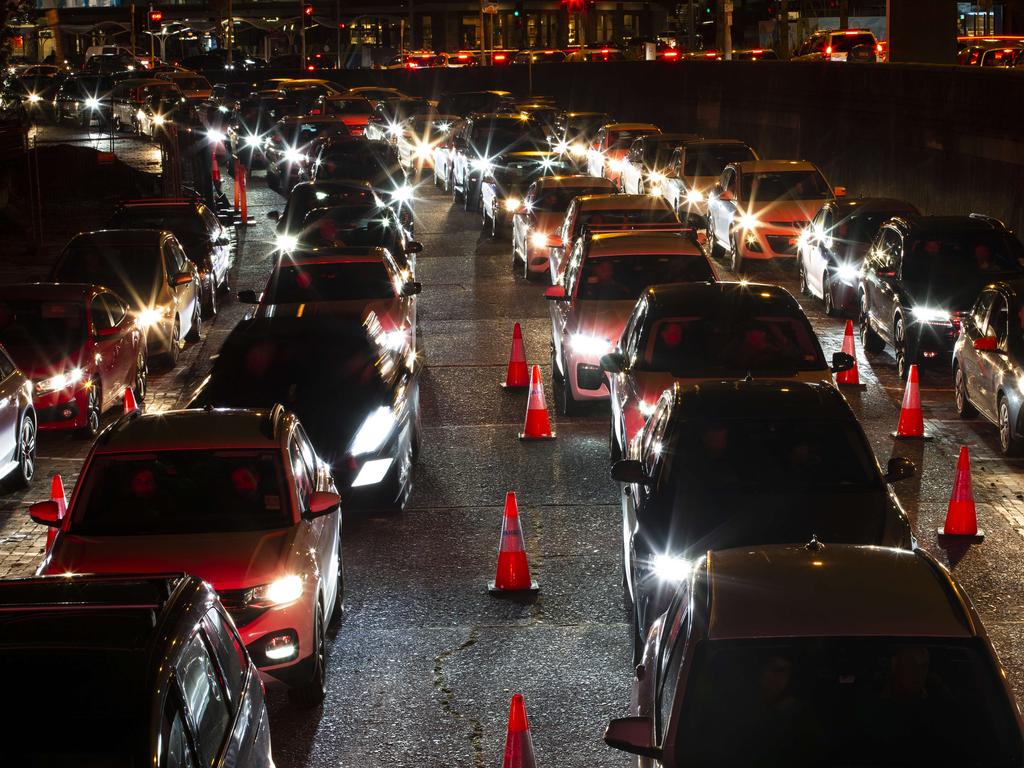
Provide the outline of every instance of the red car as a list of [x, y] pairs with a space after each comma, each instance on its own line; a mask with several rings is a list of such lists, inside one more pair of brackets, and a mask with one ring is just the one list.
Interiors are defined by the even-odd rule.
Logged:
[[108, 407], [121, 403], [126, 388], [131, 388], [138, 402], [145, 396], [148, 372], [146, 345], [127, 303], [115, 293], [101, 286], [65, 283], [35, 283], [0, 286], [0, 340], [16, 364], [34, 384], [33, 403], [37, 412], [40, 429], [76, 429], [90, 436], [99, 433], [102, 413]]
[[357, 95], [344, 95], [328, 94], [320, 98], [320, 107], [322, 115], [334, 117], [340, 117], [347, 127], [351, 135], [361, 137], [364, 133], [374, 108], [373, 104], [365, 97]]

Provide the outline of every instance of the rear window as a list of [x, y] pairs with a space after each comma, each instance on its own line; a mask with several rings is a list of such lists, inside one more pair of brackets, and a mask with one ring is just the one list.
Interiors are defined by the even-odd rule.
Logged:
[[856, 46], [868, 46], [872, 48], [877, 44], [873, 34], [865, 32], [856, 34], [845, 34], [833, 35], [830, 42], [833, 53], [838, 52], [848, 52]]
[[331, 99], [325, 102], [325, 110], [327, 114], [347, 115], [354, 114], [365, 114], [369, 115], [373, 110], [373, 106], [367, 99], [361, 98], [346, 98], [344, 99]]
[[654, 131], [646, 130], [640, 130], [638, 131], [619, 131], [609, 132], [609, 149], [628, 149], [636, 138], [651, 134]]
[[578, 284], [577, 298], [583, 300], [636, 300], [647, 286], [656, 284], [713, 280], [714, 274], [710, 265], [703, 256], [667, 255], [632, 255], [586, 259], [582, 267]]
[[97, 244], [87, 239], [71, 241], [51, 275], [55, 282], [93, 283], [102, 284], [116, 289], [135, 306], [152, 301], [163, 278], [159, 249], [153, 245], [145, 245], [138, 243], [114, 244], [109, 243]]
[[645, 223], [674, 223], [679, 221], [675, 212], [666, 205], [665, 207], [614, 210], [583, 211], [578, 214], [574, 224], [573, 241], [581, 233], [586, 226], [597, 227], [604, 227]]
[[373, 299], [390, 299], [396, 296], [395, 288], [383, 262], [354, 262], [338, 264], [306, 264], [278, 268], [268, 284], [263, 301], [267, 304], [292, 304]]
[[40, 346], [61, 349], [73, 348], [85, 341], [86, 328], [84, 307], [79, 303], [23, 300], [0, 300], [0, 342], [9, 349], [28, 348]]
[[590, 187], [556, 187], [540, 192], [529, 210], [540, 213], [560, 213], [566, 211], [574, 198], [585, 195], [594, 194], [604, 194], [611, 191], [607, 185]]
[[196, 78], [180, 77], [176, 77], [171, 80], [182, 90], [211, 90], [210, 82], [201, 77]]
[[980, 280], [999, 274], [1021, 272], [1024, 249], [1016, 239], [993, 232], [974, 232], [920, 237], [907, 243], [903, 261], [902, 274], [906, 280], [914, 282], [927, 282], [932, 285], [953, 289], [966, 285], [976, 284]]
[[719, 177], [727, 164], [746, 161], [755, 159], [753, 151], [745, 145], [711, 145], [686, 149], [684, 165], [682, 171], [684, 177]]

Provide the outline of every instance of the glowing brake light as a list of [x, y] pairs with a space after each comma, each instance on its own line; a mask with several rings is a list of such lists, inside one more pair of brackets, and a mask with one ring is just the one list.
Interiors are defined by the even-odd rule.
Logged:
[[764, 49], [754, 49], [750, 52], [755, 55], [759, 55], [764, 53]]
[[706, 58], [714, 58], [718, 55], [717, 54], [716, 52], [708, 52], [704, 54]]
[[826, 47], [825, 52], [826, 55], [831, 55], [833, 50], [832, 46], [830, 45]]
[[307, 71], [313, 72], [314, 70], [315, 72], [315, 66], [311, 64], [307, 66]]
[[600, 53], [604, 54], [608, 54], [610, 53], [610, 49], [606, 48], [602, 48], [604, 49], [601, 49]]
[[669, 51], [665, 51], [662, 55], [666, 58], [678, 58], [679, 54], [678, 51], [671, 50]]
[[469, 58], [468, 55], [464, 54], [460, 54], [456, 57], [460, 60], [465, 60]]
[[856, 31], [848, 31], [844, 33], [847, 36], [856, 36], [860, 34], [860, 32]]
[[876, 52], [881, 53], [883, 49], [883, 47], [881, 43], [877, 43], [879, 44], [876, 44]]

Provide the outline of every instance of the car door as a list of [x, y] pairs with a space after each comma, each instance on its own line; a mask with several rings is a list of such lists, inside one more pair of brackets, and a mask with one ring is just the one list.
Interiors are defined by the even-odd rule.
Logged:
[[981, 368], [981, 351], [974, 349], [974, 342], [987, 334], [989, 313], [997, 294], [995, 290], [985, 290], [980, 294], [971, 311], [964, 319], [962, 329], [965, 343], [961, 345], [958, 361], [967, 392], [968, 398], [974, 406], [987, 415], [991, 415], [988, 405], [982, 401], [983, 388], [979, 380]]
[[19, 395], [22, 386], [20, 377], [16, 375], [17, 369], [4, 350], [0, 349], [0, 467], [6, 466], [17, 458], [18, 439]]
[[128, 320], [126, 309], [115, 296], [109, 293], [101, 293], [94, 297], [91, 303], [92, 330], [94, 334], [94, 358], [102, 385], [101, 390], [104, 396], [104, 405], [115, 401], [121, 397], [124, 386], [134, 378], [127, 371], [129, 364], [134, 370], [134, 359], [130, 332], [131, 324]]
[[1004, 379], [1013, 377], [1013, 365], [1009, 355], [1008, 342], [1009, 314], [1007, 298], [1000, 292], [994, 292], [984, 335], [996, 338], [996, 350], [977, 350], [978, 372], [977, 378], [979, 393], [977, 403], [981, 411], [996, 421], [1000, 389]]
[[191, 331], [193, 318], [197, 315], [196, 306], [200, 299], [199, 293], [200, 285], [195, 278], [196, 272], [196, 267], [187, 257], [178, 242], [174, 238], [167, 240], [173, 260], [174, 272], [169, 274], [170, 278], [179, 274], [189, 274], [193, 277], [191, 281], [171, 287], [175, 294], [181, 325], [183, 337]]
[[640, 193], [639, 185], [643, 166], [643, 148], [644, 142], [642, 138], [634, 141], [623, 160], [620, 186], [625, 193]]
[[[574, 296], [583, 259], [584, 241], [581, 237], [573, 246], [565, 271], [562, 284], [565, 292], [565, 299], [549, 302], [552, 322], [552, 336], [555, 348], [556, 358], [560, 363], [564, 363], [564, 345], [568, 340], [568, 334], [571, 332], [575, 306], [575, 300]], [[563, 374], [568, 375], [567, 371], [563, 370]]]
[[900, 240], [899, 235], [892, 228], [884, 228], [877, 237], [870, 253], [862, 282], [867, 306], [868, 318], [873, 328], [886, 339], [891, 338], [890, 327], [893, 290], [892, 283], [896, 278], [895, 260], [892, 252], [898, 245]]
[[891, 341], [894, 333], [892, 321], [900, 299], [899, 293], [903, 250], [903, 238], [895, 229], [888, 229], [885, 233], [884, 247], [885, 257], [885, 262], [876, 274], [878, 278], [877, 284], [877, 305], [879, 328], [883, 335]]
[[528, 236], [534, 217], [532, 212], [537, 196], [538, 183], [534, 182], [529, 188], [523, 198], [523, 203], [512, 216], [512, 227], [513, 251], [522, 254], [525, 258], [529, 247]]
[[828, 255], [828, 249], [831, 244], [832, 236], [833, 216], [829, 209], [825, 208], [819, 211], [811, 225], [811, 229], [807, 248], [809, 267], [807, 273], [808, 285], [815, 296], [823, 299], [824, 275], [829, 262]]
[[598, 132], [588, 152], [588, 160], [587, 167], [589, 176], [604, 177], [604, 154], [605, 142], [607, 133], [606, 129], [601, 128]]
[[615, 382], [613, 413], [617, 409], [623, 443], [623, 452], [625, 452], [626, 444], [631, 434], [635, 434], [642, 427], [636, 416], [647, 418], [638, 412], [641, 400], [636, 374], [629, 370], [637, 363], [639, 356], [640, 339], [646, 323], [649, 304], [646, 297], [641, 297], [621, 337], [620, 344], [625, 361], [626, 368], [624, 372], [610, 376]]
[[214, 274], [216, 278], [215, 282], [218, 286], [225, 284], [229, 267], [230, 249], [224, 229], [210, 209], [204, 205], [200, 205], [199, 210], [208, 231], [212, 245], [211, 252], [211, 258]]
[[184, 644], [174, 670], [174, 676], [181, 690], [185, 715], [200, 765], [211, 766], [218, 765], [227, 742], [232, 716], [229, 700], [211, 650], [205, 642], [201, 632], [197, 629]]
[[[296, 538], [296, 546], [315, 552], [318, 571], [324, 581], [322, 588], [326, 606], [332, 606], [337, 582], [337, 563], [336, 558], [338, 535], [338, 526], [336, 514], [331, 514], [309, 520], [302, 518], [299, 523], [302, 531]], [[289, 442], [288, 453], [300, 513], [309, 509], [310, 497], [316, 489], [316, 464], [315, 453], [300, 427], [293, 432]]]
[[[711, 198], [709, 208], [711, 214], [714, 218], [714, 235], [717, 242], [725, 248], [729, 248], [729, 242], [735, 211], [735, 195], [738, 187], [737, 180], [737, 171], [733, 168], [726, 168], [723, 172], [720, 180], [718, 193]], [[731, 200], [722, 200], [722, 192], [727, 192], [734, 198]]]

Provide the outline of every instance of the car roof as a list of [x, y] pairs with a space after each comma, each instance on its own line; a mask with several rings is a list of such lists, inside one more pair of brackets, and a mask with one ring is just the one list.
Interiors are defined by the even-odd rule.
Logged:
[[653, 209], [671, 209], [671, 206], [662, 196], [625, 194], [613, 194], [605, 195], [585, 195], [577, 198], [579, 210], [630, 210]]
[[804, 315], [803, 310], [795, 298], [784, 288], [774, 284], [724, 281], [711, 283], [677, 283], [649, 286], [645, 292], [652, 312], [661, 315], [668, 312], [676, 312], [680, 309], [689, 309], [696, 313], [706, 312], [723, 303], [747, 300], [773, 310], [777, 313], [786, 310], [788, 314]]
[[0, 286], [0, 299], [21, 299], [45, 301], [56, 301], [87, 300], [99, 287], [92, 284], [74, 283], [34, 282], [36, 283], [23, 283], [7, 284]]
[[839, 198], [826, 204], [838, 213], [845, 215], [850, 215], [857, 212], [897, 211], [916, 214], [918, 210], [913, 204], [907, 201], [894, 198], [878, 197], [863, 197], [859, 198]]
[[646, 143], [671, 143], [675, 142], [681, 144], [694, 139], [699, 138], [699, 134], [676, 132], [674, 133], [662, 133], [652, 134], [638, 138], [637, 140]]
[[925, 233], [933, 233], [939, 235], [969, 232], [1002, 231], [1003, 228], [987, 217], [968, 215], [935, 215], [931, 216], [915, 215], [905, 215], [898, 217], [894, 217], [895, 223], [901, 228], [916, 234]]
[[790, 380], [752, 379], [711, 382], [689, 385], [674, 385], [672, 419], [714, 419], [719, 421], [756, 420], [769, 416], [773, 419], [836, 419], [855, 422], [855, 417], [842, 394], [831, 383], [817, 382], [805, 382]]
[[592, 235], [587, 255], [588, 259], [629, 255], [689, 255], [704, 258], [704, 254], [691, 236], [678, 231], [653, 231], [632, 230], [616, 232], [597, 232]]
[[751, 160], [733, 164], [743, 173], [770, 172], [781, 172], [799, 170], [817, 170], [816, 166], [811, 162], [802, 160]]
[[737, 139], [697, 138], [693, 140], [685, 142], [687, 147], [704, 145], [713, 146], [723, 145], [734, 146], [749, 146], [745, 141]]
[[606, 186], [610, 189], [614, 189], [614, 183], [603, 177], [598, 177], [585, 175], [552, 176], [546, 176], [536, 181], [537, 189], [565, 188], [601, 186]]
[[163, 238], [172, 234], [167, 230], [149, 229], [123, 228], [125, 229], [113, 229], [95, 230], [78, 234], [72, 239], [86, 238], [100, 243], [119, 244], [136, 244], [159, 245]]
[[811, 544], [737, 548], [709, 553], [706, 563], [711, 608], [706, 635], [712, 640], [775, 637], [935, 637], [968, 638], [978, 633], [959, 589], [943, 569], [921, 551], [834, 544], [826, 542], [821, 545]]
[[105, 430], [95, 444], [96, 455], [174, 450], [197, 450], [239, 448], [276, 448], [279, 444], [273, 428], [274, 409], [185, 409], [143, 414], [127, 414]]
[[634, 122], [617, 122], [607, 124], [601, 127], [607, 130], [614, 131], [637, 131], [644, 130], [659, 131], [658, 127], [652, 123]]

